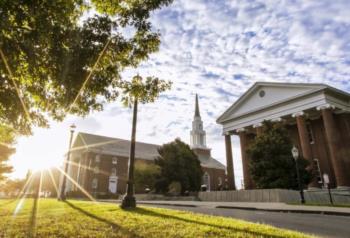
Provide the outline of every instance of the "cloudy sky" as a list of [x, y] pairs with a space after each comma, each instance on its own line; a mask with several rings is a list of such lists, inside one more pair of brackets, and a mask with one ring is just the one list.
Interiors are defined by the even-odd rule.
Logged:
[[[249, 0], [236, 1], [212, 0], [175, 0], [172, 5], [153, 13], [152, 20], [155, 28], [160, 30], [162, 42], [159, 53], [155, 54], [137, 70], [142, 76], [152, 75], [173, 81], [173, 89], [162, 95], [156, 103], [140, 106], [137, 137], [139, 141], [162, 144], [178, 137], [189, 143], [189, 134], [194, 111], [194, 94], [199, 93], [201, 114], [207, 134], [207, 143], [212, 149], [213, 156], [225, 164], [224, 142], [220, 126], [216, 124], [216, 118], [256, 81], [303, 82], [326, 83], [349, 92], [350, 88], [350, 1], [330, 0], [326, 1], [270, 0], [259, 1]], [[103, 112], [95, 113], [86, 118], [69, 117], [62, 123], [52, 123], [51, 129], [36, 129], [33, 137], [18, 139], [17, 152], [10, 161], [17, 168], [13, 176], [18, 177], [23, 176], [28, 168], [60, 163], [68, 146], [69, 125], [74, 122], [77, 126], [77, 130], [103, 135], [129, 139], [131, 128], [131, 110], [122, 107], [119, 101], [106, 105]], [[233, 143], [236, 184], [240, 185], [242, 172], [238, 139], [234, 138]]]

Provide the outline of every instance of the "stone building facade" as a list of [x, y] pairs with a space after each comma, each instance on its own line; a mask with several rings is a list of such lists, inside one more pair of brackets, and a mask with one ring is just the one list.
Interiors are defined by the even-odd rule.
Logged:
[[250, 159], [246, 152], [251, 142], [258, 135], [262, 132], [262, 122], [266, 120], [276, 123], [283, 123], [286, 127], [294, 144], [298, 147], [301, 155], [310, 162], [317, 174], [317, 178], [308, 185], [309, 189], [323, 188], [323, 174], [328, 173], [331, 187], [341, 190], [349, 190], [350, 186], [350, 94], [324, 84], [307, 84], [279, 83], [257, 82], [218, 118], [217, 122], [223, 126], [223, 133], [225, 137], [229, 185], [230, 189], [235, 189], [232, 156], [231, 135], [239, 136], [241, 148], [244, 180], [244, 189], [255, 189], [254, 183], [249, 172]]
[[[130, 141], [126, 140], [79, 132], [72, 145], [70, 162], [68, 169], [68, 174], [71, 179], [67, 179], [66, 192], [77, 191], [83, 189], [92, 195], [117, 194], [122, 194], [126, 192], [126, 188], [128, 168], [128, 162], [130, 145]], [[211, 157], [210, 149], [205, 146], [205, 133], [199, 113], [198, 99], [196, 96], [196, 109], [194, 122], [192, 123], [193, 127], [191, 134], [191, 146], [199, 158], [204, 175], [203, 178], [203, 184], [208, 191], [222, 189], [225, 181], [225, 166], [218, 161]], [[136, 142], [135, 163], [146, 163], [153, 164], [155, 159], [158, 155], [158, 149], [160, 145]], [[141, 193], [145, 191], [134, 191]], [[72, 180], [77, 182], [74, 184]]]

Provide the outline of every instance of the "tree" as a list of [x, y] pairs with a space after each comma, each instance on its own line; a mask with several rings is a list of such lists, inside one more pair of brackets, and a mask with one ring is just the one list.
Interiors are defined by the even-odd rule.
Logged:
[[134, 179], [135, 185], [135, 191], [138, 192], [144, 192], [146, 188], [150, 189], [150, 191], [154, 189], [155, 187], [155, 182], [158, 175], [159, 177], [159, 167], [154, 164], [144, 163], [139, 161], [135, 163]]
[[15, 141], [14, 132], [11, 128], [6, 127], [0, 125], [0, 181], [4, 180], [6, 178], [5, 174], [12, 172], [12, 166], [8, 165], [7, 163], [9, 159], [9, 158], [15, 151], [16, 150], [12, 147]]
[[[250, 166], [250, 171], [257, 188], [276, 188], [297, 189], [298, 185], [296, 175], [295, 162], [293, 156], [292, 158], [291, 150], [293, 146], [286, 128], [279, 124], [273, 124], [269, 122], [264, 122], [263, 129], [264, 132], [256, 138], [248, 149], [248, 153], [251, 159]], [[312, 180], [312, 173], [306, 169], [309, 165], [308, 161], [299, 157], [298, 164], [302, 184], [306, 185]]]
[[147, 77], [144, 81], [141, 76], [138, 75], [133, 77], [132, 81], [121, 81], [120, 87], [123, 91], [123, 95], [122, 100], [124, 105], [127, 106], [133, 103], [133, 116], [132, 125], [131, 142], [129, 160], [128, 176], [127, 187], [127, 192], [123, 199], [121, 206], [123, 208], [131, 208], [136, 207], [136, 201], [134, 195], [134, 171], [135, 149], [136, 133], [137, 115], [138, 101], [144, 104], [147, 103], [154, 102], [161, 92], [165, 91], [171, 88], [171, 82], [164, 81], [159, 79], [155, 77]]
[[[160, 43], [158, 32], [154, 32], [149, 18], [151, 12], [166, 5], [171, 4], [172, 0], [125, 1], [115, 0], [94, 0], [90, 1], [76, 0], [65, 0], [49, 1], [1, 0], [0, 6], [0, 124], [4, 124], [16, 129], [18, 134], [30, 134], [32, 126], [48, 127], [48, 117], [61, 121], [67, 114], [86, 115], [93, 110], [102, 110], [104, 103], [115, 100], [118, 95], [117, 86], [121, 77], [120, 73], [127, 67], [135, 67], [142, 61], [148, 58], [149, 54], [157, 51]], [[98, 10], [98, 14], [92, 16], [86, 11], [90, 9]], [[134, 34], [130, 36], [121, 33], [126, 29]]]
[[164, 145], [158, 149], [159, 155], [155, 160], [155, 164], [160, 167], [160, 175], [157, 179], [156, 184], [156, 191], [165, 193], [168, 192], [169, 186], [172, 183], [177, 182], [181, 184], [181, 194], [185, 194], [186, 191], [199, 191], [201, 185], [201, 181], [203, 174], [200, 164], [200, 162], [196, 154], [191, 150], [190, 146], [183, 142], [179, 138], [174, 141]]
[[22, 194], [19, 193], [22, 191], [25, 181], [24, 179], [6, 179], [8, 180], [4, 180], [2, 185], [0, 187], [1, 188], [0, 191], [4, 193], [7, 197], [16, 197]]

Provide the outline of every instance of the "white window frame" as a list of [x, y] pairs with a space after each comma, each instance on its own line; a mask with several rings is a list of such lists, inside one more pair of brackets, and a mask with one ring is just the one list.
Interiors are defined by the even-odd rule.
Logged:
[[101, 159], [101, 155], [99, 154], [98, 153], [95, 157], [95, 163], [100, 163]]
[[[117, 170], [114, 166], [111, 170], [111, 176], [117, 176]], [[115, 170], [115, 174], [114, 172]]]
[[117, 163], [117, 157], [112, 157], [112, 164], [116, 165]]
[[93, 178], [92, 183], [92, 189], [97, 189], [98, 187], [98, 179], [97, 178]]
[[93, 170], [94, 174], [98, 174], [99, 172], [99, 167], [96, 165]]

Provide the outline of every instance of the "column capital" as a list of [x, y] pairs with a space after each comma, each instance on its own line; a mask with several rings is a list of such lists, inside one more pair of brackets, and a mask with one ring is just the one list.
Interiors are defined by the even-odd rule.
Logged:
[[282, 122], [283, 119], [280, 117], [276, 118], [271, 119], [271, 122]]
[[262, 127], [264, 125], [261, 123], [257, 123], [253, 125], [253, 129], [254, 128]]
[[326, 109], [335, 109], [335, 106], [330, 104], [326, 104], [319, 106], [316, 108], [318, 111]]
[[306, 114], [305, 115], [304, 111], [300, 111], [300, 112], [293, 113], [292, 116], [294, 118], [301, 116], [305, 116]]
[[236, 129], [236, 132], [240, 133], [241, 132], [245, 132], [247, 130], [244, 128], [238, 128], [240, 129]]

